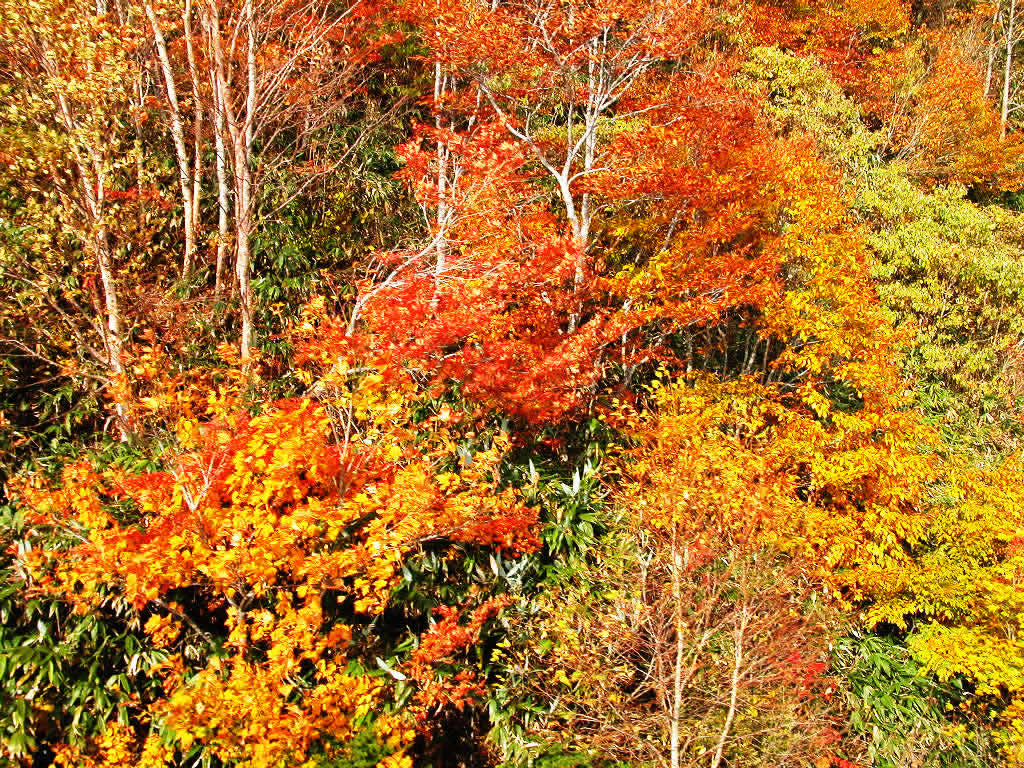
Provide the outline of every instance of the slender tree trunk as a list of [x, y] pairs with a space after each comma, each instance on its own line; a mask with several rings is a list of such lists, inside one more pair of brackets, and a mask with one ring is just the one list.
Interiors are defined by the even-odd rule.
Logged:
[[101, 226], [94, 238], [94, 243], [98, 269], [100, 276], [104, 302], [103, 309], [104, 344], [107, 352], [108, 367], [111, 374], [118, 377], [124, 373], [122, 332], [120, 312], [114, 275], [113, 259], [110, 251], [106, 226]]
[[[96, 147], [82, 152], [75, 146], [72, 157], [78, 173], [83, 211], [92, 233], [91, 240], [102, 289], [103, 303], [98, 321], [104, 346], [107, 369], [115, 383], [114, 404], [121, 440], [126, 441], [129, 436], [128, 409], [122, 380], [124, 376], [122, 322], [114, 273], [114, 259], [110, 248], [105, 209], [106, 177], [104, 157]], [[57, 96], [59, 115], [69, 135], [75, 134], [75, 120], [69, 105], [63, 96]]]
[[[108, 370], [115, 380], [115, 410], [122, 441], [128, 440], [127, 405], [122, 395], [124, 380], [122, 321], [114, 272], [114, 259], [110, 247], [108, 232], [105, 220], [105, 176], [102, 159], [94, 153], [92, 158], [95, 192], [85, 194], [90, 206], [95, 229], [94, 240], [95, 254], [103, 295], [103, 311], [104, 345], [106, 350]], [[83, 185], [90, 183], [83, 177]]]
[[1004, 67], [1004, 77], [1001, 110], [1001, 137], [1005, 138], [1007, 127], [1009, 108], [1010, 85], [1015, 28], [1014, 30], [1016, 0], [1010, 0], [1010, 6], [1006, 26], [1006, 59]]
[[239, 147], [236, 140], [235, 172], [236, 184], [239, 188], [236, 192], [236, 225], [237, 247], [236, 273], [238, 281], [242, 319], [240, 347], [241, 359], [246, 360], [250, 355], [252, 346], [254, 317], [250, 262], [253, 207], [251, 169], [251, 151], [254, 135], [254, 115], [256, 107], [256, 84], [255, 25], [253, 7], [253, 0], [246, 0], [245, 11], [245, 21], [247, 41], [247, 93], [244, 126], [244, 145]]
[[223, 94], [217, 84], [217, 78], [213, 76], [215, 120], [215, 163], [218, 193], [218, 227], [215, 274], [215, 300], [219, 301], [223, 291], [223, 281], [229, 244], [229, 194], [227, 174], [225, 135], [225, 116], [223, 102]]
[[[145, 174], [143, 146], [142, 115], [142, 109], [145, 98], [142, 81], [136, 83], [136, 106], [138, 110], [135, 114], [133, 121], [135, 132], [134, 153], [135, 151], [136, 187], [141, 195], [145, 185]], [[136, 215], [136, 225], [140, 232], [144, 230], [146, 213], [144, 206], [139, 205]]]
[[673, 526], [672, 539], [672, 584], [675, 644], [675, 660], [673, 672], [673, 697], [670, 718], [670, 768], [680, 768], [680, 731], [683, 691], [684, 631], [682, 596], [682, 573], [688, 564], [688, 547], [680, 551], [677, 526]]
[[435, 249], [434, 290], [430, 305], [430, 312], [436, 312], [440, 298], [441, 280], [447, 265], [448, 241], [445, 233], [449, 222], [448, 188], [448, 177], [450, 154], [448, 146], [441, 138], [441, 130], [443, 126], [443, 119], [441, 115], [442, 101], [446, 93], [446, 82], [440, 60], [435, 62], [434, 81], [434, 95], [435, 127], [438, 132], [437, 148], [438, 170], [438, 199], [436, 216], [437, 240]]
[[747, 606], [745, 604], [741, 611], [739, 622], [734, 635], [735, 648], [730, 690], [730, 702], [726, 717], [711, 764], [711, 768], [719, 768], [722, 760], [725, 745], [733, 723], [737, 709], [738, 695], [744, 656], [743, 652], [749, 618]]
[[191, 0], [186, 0], [182, 18], [185, 43], [193, 96], [193, 148], [192, 171], [192, 207], [190, 213], [195, 241], [193, 246], [198, 252], [200, 232], [200, 209], [203, 168], [202, 153], [202, 143], [203, 105], [200, 76], [195, 56], [192, 23], [193, 12]]
[[151, 25], [168, 99], [168, 109], [170, 120], [170, 129], [178, 167], [179, 182], [183, 203], [183, 214], [185, 237], [185, 250], [182, 269], [182, 277], [187, 278], [192, 269], [195, 247], [195, 230], [192, 177], [188, 150], [186, 144], [174, 77], [169, 58], [165, 41], [151, 0], [145, 0], [144, 8]]
[[123, 361], [123, 327], [114, 272], [114, 259], [110, 247], [108, 232], [104, 218], [105, 186], [101, 161], [94, 157], [95, 185], [95, 194], [87, 196], [96, 228], [93, 239], [96, 261], [100, 277], [103, 299], [101, 325], [108, 370], [114, 382], [113, 399], [119, 436], [122, 442], [127, 441], [130, 433], [124, 376], [125, 372]]
[[[600, 115], [602, 94], [601, 65], [598, 48], [599, 44], [596, 36], [588, 46], [590, 50], [587, 77], [587, 96], [583, 124], [583, 162], [582, 173], [589, 174], [593, 169], [596, 156], [597, 142], [597, 122]], [[587, 250], [589, 245], [589, 233], [592, 215], [590, 194], [585, 192], [581, 195], [578, 213], [574, 210], [570, 220], [573, 228], [578, 250], [576, 254], [573, 284], [574, 294], [579, 295], [582, 290], [585, 274]], [[568, 162], [564, 169], [565, 183], [561, 184], [563, 197], [575, 208], [570, 187], [572, 170]], [[570, 333], [577, 329], [582, 307], [578, 307], [570, 317], [568, 329]], [[573, 138], [570, 132], [568, 143], [572, 144]]]
[[228, 154], [228, 95], [217, 9], [214, 3], [203, 4], [200, 18], [204, 28], [207, 47], [211, 61], [208, 65], [208, 72], [213, 99], [215, 155], [215, 166], [218, 194], [218, 228], [215, 273], [215, 301], [220, 301], [223, 294], [229, 244], [229, 227], [230, 195], [227, 168]]
[[245, 123], [245, 137], [247, 153], [251, 148], [254, 136], [254, 117], [256, 109], [257, 85], [256, 55], [255, 51], [256, 41], [256, 35], [253, 0], [246, 0], [244, 9], [247, 45], [247, 89]]
[[994, 65], [996, 53], [996, 28], [999, 23], [999, 8], [997, 6], [993, 14], [989, 34], [987, 49], [987, 61], [986, 74], [985, 95], [987, 99], [990, 96], [993, 76]]
[[[574, 294], [578, 294], [583, 279], [583, 261], [585, 257], [586, 243], [584, 239], [584, 230], [577, 212], [575, 202], [572, 196], [568, 173], [556, 177], [562, 199], [566, 209], [566, 213], [572, 230], [577, 251], [575, 258], [574, 287]], [[581, 313], [578, 307], [574, 307], [568, 321], [568, 332], [573, 333], [577, 328]]]
[[[226, 73], [227, 69], [223, 47], [221, 43], [218, 14], [215, 2], [208, 2], [206, 19], [209, 27], [211, 49], [214, 54], [216, 90], [219, 94], [217, 106], [230, 135], [235, 225], [235, 274], [239, 293], [242, 325], [240, 343], [240, 353], [243, 361], [250, 357], [253, 338], [253, 301], [250, 278], [251, 240], [253, 226], [252, 175], [250, 157], [254, 131], [254, 115], [256, 96], [256, 72], [254, 16], [251, 0], [247, 0], [243, 10], [243, 21], [247, 43], [247, 58], [246, 65], [247, 85], [244, 112], [240, 115], [233, 102]], [[225, 203], [222, 183], [221, 188], [221, 205]]]
[[253, 317], [252, 294], [250, 279], [250, 266], [252, 221], [247, 196], [249, 181], [249, 170], [247, 166], [247, 158], [244, 146], [237, 138], [234, 146], [235, 184], [235, 272], [239, 294], [242, 326], [240, 340], [240, 353], [243, 360], [250, 356], [253, 336]]

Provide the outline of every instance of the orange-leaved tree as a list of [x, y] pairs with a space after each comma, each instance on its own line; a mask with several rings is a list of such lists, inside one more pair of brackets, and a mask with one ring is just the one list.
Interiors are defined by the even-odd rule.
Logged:
[[735, 64], [711, 59], [716, 25], [703, 7], [658, 3], [616, 8], [528, 3], [494, 8], [471, 4], [447, 12], [435, 26], [423, 19], [423, 40], [435, 69], [435, 91], [429, 103], [435, 124], [421, 127], [400, 150], [406, 177], [425, 213], [427, 237], [415, 248], [378, 254], [370, 263], [348, 319], [327, 321], [318, 334], [318, 348], [355, 346], [400, 360], [439, 383], [457, 379], [463, 395], [538, 423], [579, 412], [613, 370], [628, 384], [638, 369], [656, 359], [707, 360], [721, 324], [734, 312], [756, 312], [780, 287], [785, 255], [778, 249], [791, 205], [802, 192], [794, 188], [794, 170], [814, 159], [811, 142], [778, 137], [772, 124], [758, 115], [758, 101], [734, 82]]
[[[419, 709], [467, 701], [480, 689], [469, 671], [454, 681], [434, 674], [432, 662], [453, 657], [470, 644], [501, 603], [481, 604], [460, 636], [450, 634], [444, 649], [428, 634], [406, 673], [370, 676], [359, 663], [370, 649], [352, 640], [370, 622], [383, 621], [408, 556], [422, 547], [491, 547], [511, 556], [535, 549], [534, 516], [513, 490], [497, 490], [497, 468], [508, 442], [499, 436], [458, 469], [450, 440], [416, 441], [409, 417], [415, 393], [397, 377], [336, 371], [331, 386], [321, 386], [322, 403], [307, 399], [279, 400], [254, 416], [222, 399], [197, 418], [182, 418], [176, 427], [180, 448], [164, 459], [165, 471], [143, 474], [79, 463], [66, 467], [60, 487], [23, 487], [18, 491], [36, 526], [63, 529], [75, 544], [65, 551], [26, 548], [23, 563], [31, 588], [61, 595], [82, 612], [113, 598], [128, 603], [154, 645], [168, 649], [167, 660], [157, 668], [131, 672], [162, 678], [166, 697], [136, 702], [129, 731], [111, 731], [83, 753], [68, 747], [62, 758], [114, 765], [119, 749], [155, 765], [195, 752], [217, 760], [256, 767], [344, 756], [353, 741], [371, 727], [381, 765], [407, 765], [412, 723], [382, 711], [387, 683], [420, 686], [414, 700]], [[441, 625], [459, 626], [455, 607]], [[416, 633], [419, 619], [410, 618], [403, 631]]]

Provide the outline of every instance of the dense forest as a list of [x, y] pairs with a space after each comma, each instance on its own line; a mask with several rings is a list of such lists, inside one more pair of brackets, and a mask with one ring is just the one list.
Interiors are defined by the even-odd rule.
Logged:
[[0, 766], [284, 768], [622, 768], [633, 767], [973, 768], [1024, 765], [1024, 7], [1005, 0], [0, 0]]

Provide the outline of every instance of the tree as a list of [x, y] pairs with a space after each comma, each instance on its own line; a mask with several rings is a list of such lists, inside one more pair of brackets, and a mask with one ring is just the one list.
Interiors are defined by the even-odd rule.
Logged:
[[[147, 672], [162, 679], [167, 698], [142, 703], [118, 748], [164, 763], [198, 745], [208, 757], [262, 766], [343, 753], [364, 727], [374, 723], [385, 766], [410, 765], [404, 753], [412, 734], [400, 718], [376, 714], [385, 688], [378, 677], [352, 671], [365, 656], [352, 639], [359, 626], [386, 613], [392, 591], [403, 578], [403, 562], [414, 549], [436, 541], [436, 546], [493, 548], [510, 556], [535, 549], [535, 512], [524, 507], [515, 491], [498, 489], [497, 469], [508, 440], [499, 436], [459, 472], [437, 472], [431, 464], [450, 453], [445, 440], [419, 446], [409, 424], [410, 387], [382, 387], [383, 376], [376, 372], [356, 378], [342, 371], [323, 385], [327, 406], [300, 399], [275, 403], [253, 418], [234, 407], [227, 389], [214, 419], [183, 418], [177, 428], [183, 447], [162, 472], [138, 475], [112, 468], [101, 473], [86, 463], [66, 467], [61, 488], [18, 488], [22, 503], [35, 510], [32, 525], [64, 531], [78, 543], [65, 550], [23, 547], [19, 562], [33, 585], [63, 596], [84, 613], [115, 589], [130, 607], [156, 647], [168, 649], [167, 661]], [[451, 700], [461, 681], [434, 680], [431, 663], [461, 649], [459, 642], [428, 653], [429, 634], [411, 661], [409, 675], [422, 684], [421, 706]], [[476, 632], [501, 606], [478, 607]], [[469, 631], [461, 645], [475, 642]]]
[[[754, 436], [766, 429], [754, 413], [746, 413], [742, 399], [719, 400], [699, 383], [694, 389], [684, 384], [657, 388], [658, 414], [650, 436], [638, 431], [642, 447], [629, 467], [623, 502], [638, 514], [638, 524], [651, 531], [664, 547], [671, 592], [665, 599], [673, 621], [663, 638], [672, 640], [672, 661], [659, 663], [666, 693], [662, 698], [669, 726], [670, 766], [681, 766], [685, 746], [695, 743], [691, 728], [683, 729], [692, 685], [700, 682], [700, 674], [712, 666], [710, 648], [724, 636], [729, 637], [730, 673], [718, 688], [725, 695], [723, 723], [710, 746], [712, 768], [720, 765], [741, 702], [757, 676], [773, 677], [792, 655], [807, 652], [799, 641], [795, 651], [785, 645], [808, 631], [805, 627], [779, 621], [788, 597], [780, 587], [791, 582], [802, 566], [792, 563], [793, 575], [774, 574], [780, 581], [769, 597], [759, 593], [757, 556], [770, 559], [776, 547], [798, 553], [801, 548], [800, 519], [805, 517], [793, 477], [775, 465], [771, 451], [758, 450]], [[736, 419], [732, 438], [722, 432], [724, 423]], [[660, 656], [666, 652], [657, 646], [651, 652]]]
[[[139, 72], [132, 55], [140, 41], [133, 29], [85, 4], [44, 3], [27, 10], [16, 4], [0, 5], [4, 30], [0, 43], [5, 93], [10, 105], [3, 124], [8, 150], [5, 173], [33, 192], [18, 211], [34, 242], [27, 249], [5, 246], [4, 276], [22, 289], [30, 288], [62, 322], [67, 321], [79, 353], [97, 364], [112, 396], [122, 437], [129, 433], [124, 354], [126, 327], [119, 287], [119, 253], [128, 252], [137, 256], [142, 248], [134, 242], [135, 207], [142, 205], [148, 190], [139, 187], [146, 181], [138, 176], [137, 156], [128, 119], [131, 110], [141, 108], [132, 101]], [[80, 283], [69, 291], [52, 288], [68, 253], [83, 252], [86, 260], [73, 268]]]
[[925, 52], [929, 60], [922, 73], [920, 60], [908, 63], [919, 79], [907, 88], [905, 94], [909, 107], [892, 120], [891, 149], [902, 159], [906, 159], [924, 178], [964, 184], [992, 190], [1014, 190], [1020, 185], [1021, 143], [1014, 136], [1007, 136], [985, 97], [981, 78], [972, 65], [957, 52], [950, 39], [939, 36], [932, 41], [934, 48]]
[[[591, 243], [593, 218], [600, 205], [600, 194], [594, 194], [594, 177], [623, 161], [608, 154], [607, 137], [657, 106], [640, 87], [654, 65], [684, 57], [708, 25], [701, 5], [683, 6], [667, 2], [615, 4], [529, 2], [464, 10], [460, 16], [426, 23], [423, 40], [431, 47], [438, 71], [450, 71], [478, 93], [512, 137], [523, 144], [556, 185], [557, 198], [577, 251], [572, 288], [580, 293], [587, 273], [586, 254]], [[567, 332], [572, 333], [580, 321], [579, 309], [571, 315]], [[459, 46], [453, 45], [452, 32], [459, 34]], [[476, 30], [467, 35], [469, 25]]]
[[[201, 77], [194, 48], [192, 0], [186, 0], [179, 12], [183, 28], [182, 37], [187, 54], [187, 69], [191, 85], [193, 114], [192, 121], [192, 141], [191, 154], [186, 143], [182, 110], [179, 104], [176, 77], [169, 54], [162, 24], [151, 0], [143, 0], [143, 8], [151, 28], [167, 99], [164, 103], [169, 119], [169, 128], [175, 150], [183, 208], [183, 225], [185, 242], [181, 276], [186, 279], [190, 276], [196, 254], [200, 222], [203, 142], [202, 127], [204, 104], [201, 92]], [[222, 171], [222, 157], [219, 157], [218, 172]], [[223, 187], [220, 174], [217, 181]]]
[[[219, 133], [217, 160], [220, 206], [225, 200], [222, 167], [230, 164], [235, 263], [241, 309], [241, 353], [247, 358], [252, 348], [254, 312], [251, 279], [251, 254], [262, 183], [275, 163], [293, 163], [315, 145], [315, 137], [329, 133], [332, 124], [361, 86], [361, 65], [373, 56], [369, 38], [376, 5], [364, 0], [341, 6], [301, 0], [246, 0], [239, 5], [205, 0], [201, 9], [205, 48], [204, 52], [213, 89], [215, 128]], [[353, 149], [350, 145], [329, 167], [320, 169], [315, 176], [343, 163]]]
[[[748, 96], [712, 67], [695, 72], [673, 69], [673, 61], [694, 53], [702, 36], [699, 11], [641, 4], [618, 14], [551, 6], [453, 7], [423, 34], [434, 66], [433, 127], [423, 128], [401, 149], [407, 178], [424, 210], [430, 236], [416, 248], [379, 255], [340, 334], [325, 333], [342, 345], [365, 323], [369, 345], [390, 344], [391, 354], [416, 360], [435, 376], [466, 382], [463, 392], [537, 421], [563, 416], [585, 403], [611, 363], [622, 369], [628, 382], [636, 368], [668, 353], [666, 339], [697, 326], [713, 326], [730, 308], [761, 302], [779, 268], [774, 222], [787, 194], [782, 152]], [[476, 343], [466, 343], [481, 325], [489, 326]], [[525, 52], [514, 47], [521, 38], [528, 42]], [[452, 30], [464, 31], [456, 46]]]
[[1018, 250], [1021, 234], [1017, 215], [1001, 207], [976, 205], [967, 199], [965, 188], [951, 185], [927, 192], [917, 189], [904, 174], [889, 168], [872, 173], [856, 204], [875, 230], [867, 239], [878, 260], [872, 271], [880, 282], [879, 293], [898, 323], [914, 329], [914, 344], [907, 360], [908, 374], [912, 369], [921, 408], [939, 425], [952, 445], [963, 440], [1005, 451], [1017, 442], [1019, 387], [1019, 320], [1016, 307], [1022, 273]]

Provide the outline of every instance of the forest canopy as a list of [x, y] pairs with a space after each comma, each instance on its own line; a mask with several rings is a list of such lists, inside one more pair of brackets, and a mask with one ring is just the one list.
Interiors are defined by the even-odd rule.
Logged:
[[974, 767], [1024, 765], [1024, 8], [1011, 0], [38, 0], [0, 0], [0, 691], [0, 766], [281, 768]]

